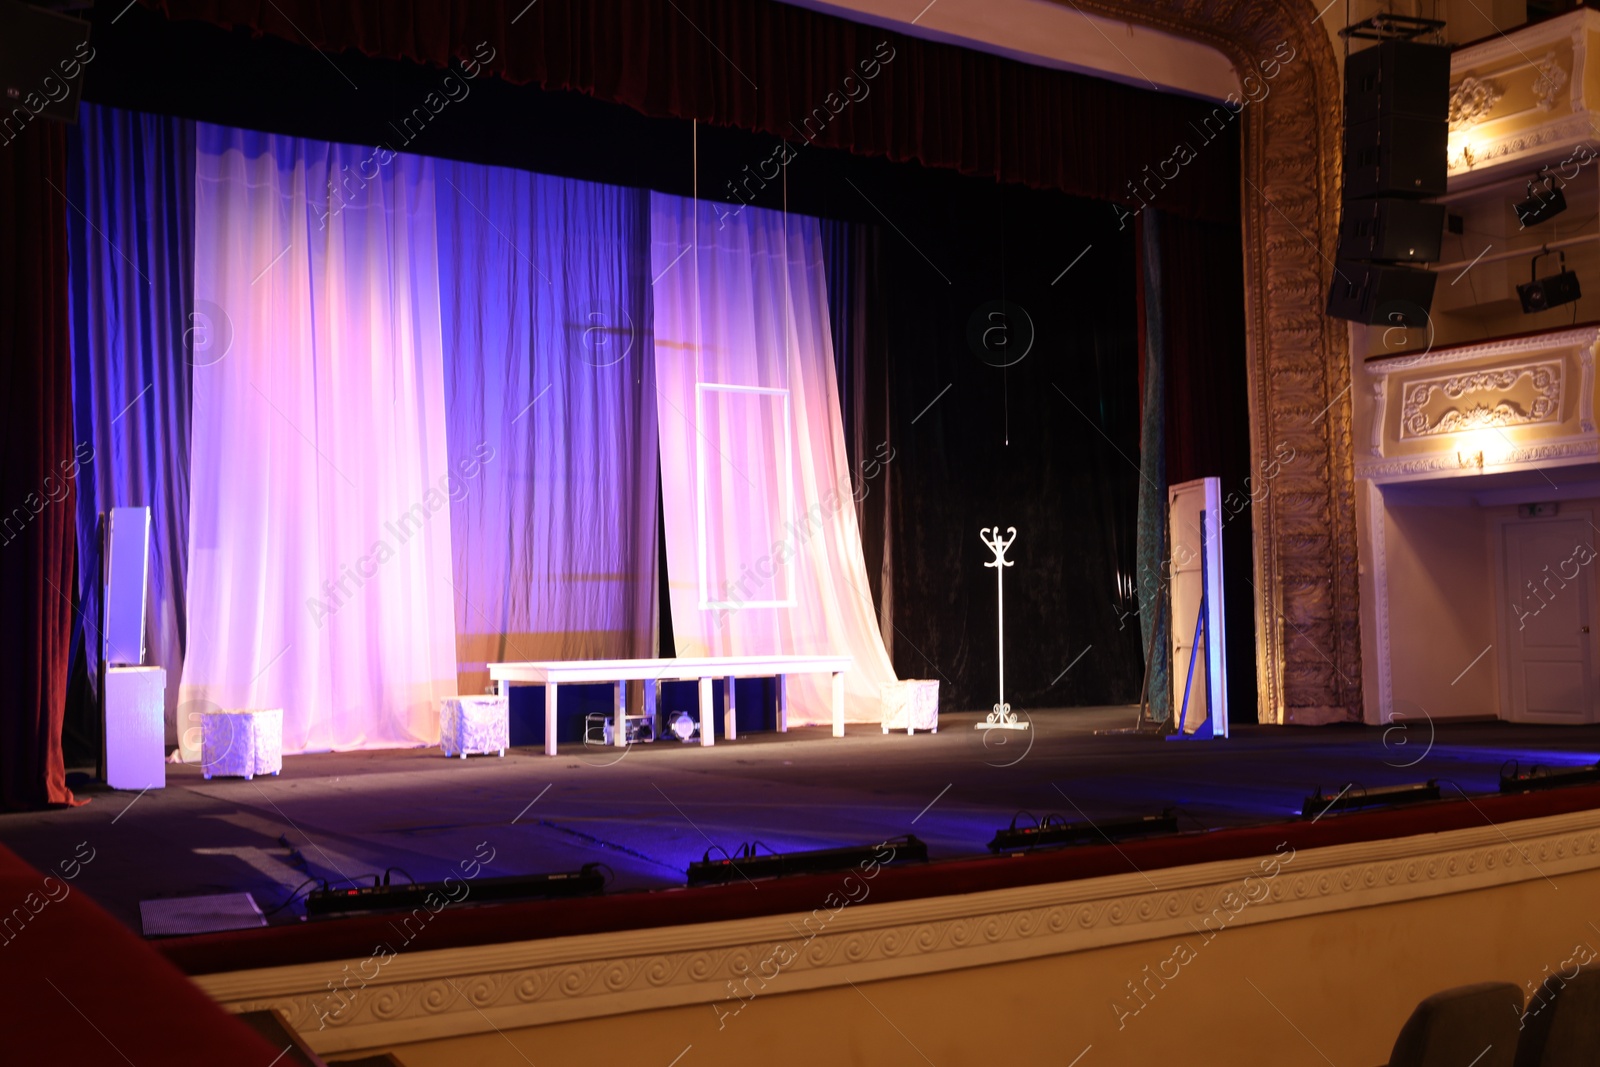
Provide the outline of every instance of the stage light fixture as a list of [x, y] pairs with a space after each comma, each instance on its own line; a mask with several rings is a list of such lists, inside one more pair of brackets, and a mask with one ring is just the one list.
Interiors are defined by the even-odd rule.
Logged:
[[437, 904], [441, 900], [458, 904], [517, 901], [584, 896], [601, 892], [606, 882], [599, 863], [589, 863], [577, 871], [567, 872], [456, 880], [451, 885], [443, 882], [363, 886], [334, 889], [325, 888], [309, 893], [305, 899], [307, 919], [336, 916], [409, 910]]
[[1545, 222], [1566, 210], [1567, 204], [1562, 190], [1556, 183], [1555, 177], [1547, 168], [1542, 170], [1527, 184], [1527, 198], [1515, 204], [1514, 208], [1522, 228]]
[[[747, 842], [731, 855], [719, 845], [707, 850], [701, 861], [691, 863], [687, 871], [688, 885], [692, 887], [790, 875], [844, 871], [872, 864], [883, 866], [909, 862], [927, 862], [928, 852], [926, 844], [913, 835], [906, 835], [876, 844], [780, 853], [773, 851], [761, 841]], [[722, 854], [713, 859], [713, 852]]]
[[1538, 259], [1551, 253], [1542, 252], [1534, 256], [1530, 267], [1531, 281], [1517, 286], [1518, 293], [1524, 313], [1534, 313], [1576, 301], [1581, 298], [1581, 291], [1577, 274], [1565, 268], [1564, 251], [1556, 253], [1560, 256], [1561, 269], [1558, 273], [1540, 278], [1536, 275]]
[[1431, 779], [1424, 783], [1369, 789], [1351, 785], [1333, 795], [1324, 794], [1320, 787], [1302, 803], [1301, 817], [1314, 819], [1330, 813], [1372, 807], [1383, 807], [1439, 800], [1441, 795], [1437, 781]]
[[997, 831], [988, 848], [995, 852], [1014, 852], [1061, 845], [1093, 844], [1178, 831], [1174, 809], [1168, 807], [1161, 814], [1094, 822], [1086, 820], [1070, 822], [1058, 814], [1049, 814], [1039, 819], [1035, 825], [1017, 825], [1024, 815], [1032, 819], [1031, 813], [1019, 812], [1008, 827]]
[[695, 740], [698, 732], [698, 725], [692, 715], [684, 711], [679, 711], [672, 713], [668, 723], [668, 732], [681, 741], [687, 743]]
[[1502, 771], [1500, 782], [1500, 793], [1524, 793], [1577, 785], [1583, 785], [1600, 783], [1600, 762], [1593, 765], [1568, 768], [1548, 768], [1536, 765], [1524, 774], [1515, 765], [1509, 774]]

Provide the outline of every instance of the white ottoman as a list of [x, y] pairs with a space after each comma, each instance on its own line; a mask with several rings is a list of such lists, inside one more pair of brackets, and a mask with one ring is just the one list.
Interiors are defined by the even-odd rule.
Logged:
[[440, 745], [446, 757], [459, 756], [464, 759], [468, 754], [496, 754], [502, 757], [509, 744], [509, 699], [505, 696], [462, 696], [442, 699], [440, 710]]
[[909, 679], [880, 685], [882, 731], [886, 734], [892, 729], [905, 729], [908, 734], [918, 729], [926, 729], [936, 733], [938, 728], [938, 680], [921, 680]]
[[201, 712], [201, 761], [203, 776], [208, 779], [214, 776], [241, 776], [249, 780], [257, 774], [278, 774], [282, 766], [282, 709], [246, 709]]

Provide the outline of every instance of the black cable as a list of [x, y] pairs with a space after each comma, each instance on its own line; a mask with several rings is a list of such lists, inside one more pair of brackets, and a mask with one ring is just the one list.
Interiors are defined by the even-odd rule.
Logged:
[[405, 875], [411, 885], [416, 885], [416, 879], [406, 870], [397, 866], [392, 866], [384, 870], [382, 884], [386, 886], [390, 885], [390, 872], [396, 872]]
[[[1481, 302], [1476, 291], [1475, 283], [1470, 273], [1471, 268], [1469, 264], [1466, 274], [1472, 296], [1472, 302], [1475, 309]], [[1461, 254], [1464, 258], [1466, 253], [1465, 236], [1465, 226], [1462, 234], [1457, 235], [1461, 248]], [[1491, 335], [1487, 322], [1480, 319], [1480, 326], [1484, 332], [1485, 339], [1490, 339]]]
[[[323, 880], [313, 877], [307, 879], [294, 889], [286, 900], [262, 914], [265, 918], [276, 914], [294, 902], [300, 895], [301, 891], [307, 886]], [[323, 888], [327, 889], [327, 883], [323, 881]]]

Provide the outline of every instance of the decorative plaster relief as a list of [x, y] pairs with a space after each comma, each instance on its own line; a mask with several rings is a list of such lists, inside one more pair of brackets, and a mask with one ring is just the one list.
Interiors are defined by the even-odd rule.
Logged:
[[1552, 50], [1531, 65], [1540, 73], [1533, 85], [1533, 90], [1537, 97], [1540, 110], [1549, 111], [1553, 109], [1556, 103], [1557, 94], [1567, 84], [1568, 76], [1557, 60], [1556, 53]]
[[1401, 409], [1400, 436], [1403, 440], [1489, 427], [1502, 427], [1559, 422], [1564, 378], [1562, 361], [1550, 360], [1407, 382]]
[[1470, 75], [1464, 78], [1451, 89], [1448, 115], [1449, 129], [1455, 130], [1471, 126], [1485, 119], [1504, 95], [1504, 88], [1491, 78], [1480, 78]]

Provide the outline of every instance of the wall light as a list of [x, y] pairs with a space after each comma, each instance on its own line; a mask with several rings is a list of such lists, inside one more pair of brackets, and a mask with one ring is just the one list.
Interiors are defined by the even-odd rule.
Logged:
[[1473, 430], [1459, 436], [1457, 454], [1458, 466], [1462, 468], [1474, 467], [1481, 472], [1486, 465], [1495, 466], [1510, 462], [1515, 453], [1515, 444], [1498, 428], [1488, 427]]

